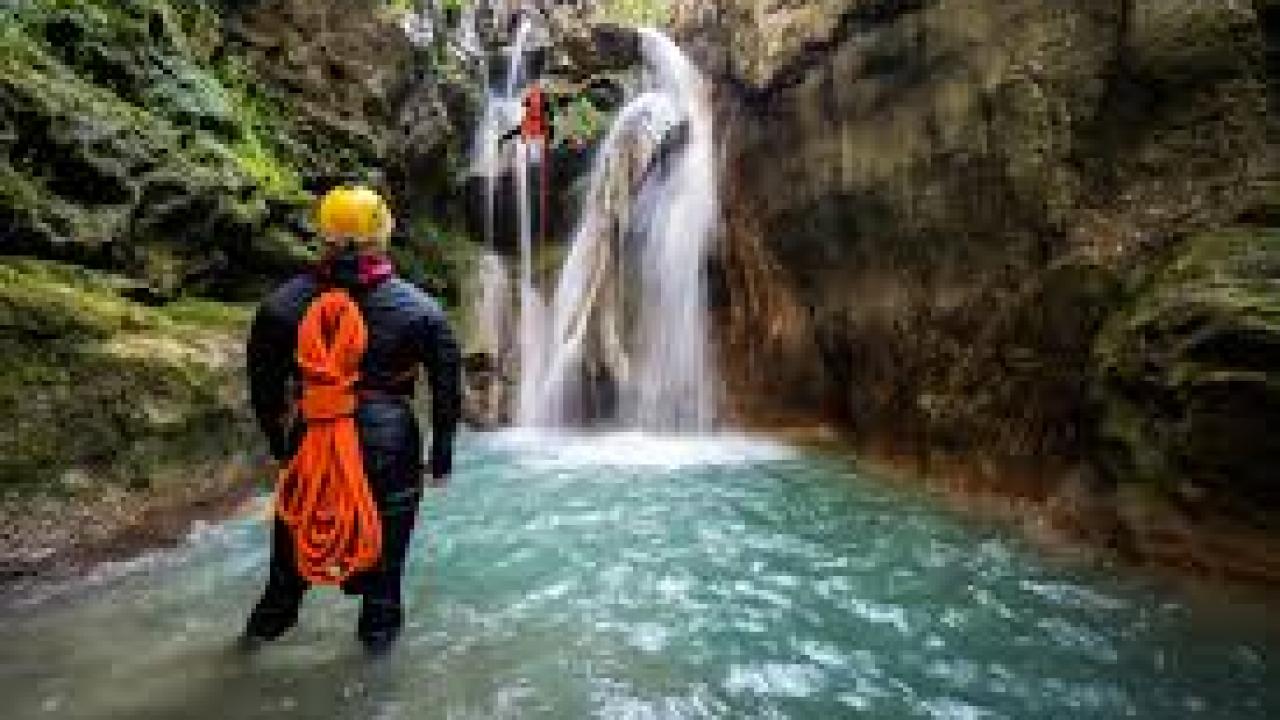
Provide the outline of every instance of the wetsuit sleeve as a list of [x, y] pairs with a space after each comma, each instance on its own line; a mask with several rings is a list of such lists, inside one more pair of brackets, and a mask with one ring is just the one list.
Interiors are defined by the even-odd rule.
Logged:
[[285, 422], [288, 405], [288, 380], [294, 368], [292, 353], [285, 351], [290, 345], [279, 320], [264, 305], [256, 312], [250, 331], [247, 349], [247, 365], [251, 405], [256, 419], [267, 440], [272, 456], [278, 460], [284, 460], [289, 453]]
[[462, 404], [461, 387], [461, 362], [459, 346], [443, 312], [434, 307], [423, 316], [419, 333], [420, 355], [427, 371], [431, 395], [432, 440], [430, 449], [429, 468], [434, 477], [448, 476], [452, 470], [453, 443], [460, 417]]

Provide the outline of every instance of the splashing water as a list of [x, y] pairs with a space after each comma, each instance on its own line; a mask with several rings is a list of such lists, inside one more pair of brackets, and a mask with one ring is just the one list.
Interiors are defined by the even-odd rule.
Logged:
[[[613, 416], [621, 425], [664, 430], [708, 430], [714, 419], [715, 382], [709, 370], [706, 313], [705, 260], [717, 216], [717, 189], [712, 125], [705, 84], [694, 66], [671, 40], [655, 30], [641, 30], [646, 89], [620, 111], [597, 156], [581, 219], [552, 300], [548, 334], [536, 340], [542, 350], [528, 353], [537, 363], [523, 367], [518, 420], [525, 426], [558, 426]], [[613, 390], [611, 399], [600, 387], [602, 377]]]
[[479, 345], [496, 359], [501, 358], [505, 348], [509, 347], [511, 292], [509, 270], [502, 256], [492, 252], [486, 252], [481, 257], [478, 272], [478, 291], [475, 301], [475, 316], [477, 323]]
[[683, 151], [672, 158], [669, 173], [652, 173], [642, 189], [634, 212], [642, 221], [641, 299], [636, 374], [624, 400], [626, 417], [643, 427], [707, 430], [712, 420], [712, 393], [714, 386], [708, 367], [706, 310], [707, 304], [704, 264], [716, 217], [717, 190], [711, 116], [702, 80], [690, 61], [669, 38], [652, 30], [642, 34], [644, 54], [659, 87], [666, 88], [683, 112], [689, 135]]
[[537, 400], [532, 390], [533, 386], [527, 379], [541, 376], [546, 345], [541, 341], [545, 334], [544, 325], [545, 306], [533, 280], [533, 257], [531, 215], [531, 199], [529, 185], [529, 149], [523, 141], [517, 141], [515, 167], [518, 206], [520, 263], [519, 276], [520, 313], [519, 324], [519, 370], [520, 378], [517, 413], [523, 418]]

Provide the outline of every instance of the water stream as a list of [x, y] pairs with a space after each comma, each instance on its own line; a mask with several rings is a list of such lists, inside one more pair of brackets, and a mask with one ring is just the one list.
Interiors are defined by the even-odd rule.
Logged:
[[[509, 329], [510, 287], [507, 262], [495, 251], [498, 180], [509, 171], [516, 178], [520, 258], [518, 290], [522, 306], [533, 306], [532, 261], [530, 202], [528, 187], [527, 149], [519, 138], [504, 146], [501, 140], [504, 134], [520, 121], [520, 92], [527, 83], [525, 67], [528, 47], [533, 35], [533, 24], [527, 16], [520, 22], [511, 45], [507, 49], [507, 70], [499, 93], [495, 93], [490, 83], [486, 52], [478, 53], [485, 59], [481, 66], [486, 104], [476, 129], [471, 151], [472, 173], [483, 177], [485, 190], [484, 223], [486, 250], [479, 265], [472, 312], [477, 324], [481, 350], [496, 358], [505, 358], [510, 342]], [[475, 9], [467, 17], [470, 41], [478, 47]], [[520, 313], [522, 323], [535, 319], [531, 313]], [[526, 337], [530, 331], [523, 323], [520, 329], [521, 338]]]
[[1215, 586], [1199, 594], [1170, 587], [1128, 569], [1048, 562], [1008, 532], [943, 510], [928, 499], [862, 475], [842, 460], [771, 443], [730, 437], [659, 437], [632, 433], [591, 436], [466, 435], [453, 486], [426, 499], [407, 579], [410, 624], [400, 646], [388, 658], [367, 661], [353, 637], [356, 603], [331, 590], [312, 594], [294, 634], [250, 657], [232, 651], [232, 641], [265, 576], [267, 527], [260, 513], [201, 530], [187, 545], [66, 590], [67, 596], [36, 610], [6, 611], [0, 618], [0, 692], [6, 719], [61, 718], [699, 718], [1269, 718], [1280, 712], [1280, 631], [1267, 608]]
[[607, 421], [624, 426], [658, 430], [705, 431], [712, 426], [716, 385], [708, 363], [706, 258], [716, 224], [717, 190], [712, 122], [705, 84], [696, 68], [669, 38], [654, 30], [640, 30], [644, 73], [640, 92], [620, 110], [597, 153], [579, 222], [549, 305], [549, 320], [541, 303], [529, 309], [537, 315], [523, 344], [519, 420], [523, 426], [553, 427]]

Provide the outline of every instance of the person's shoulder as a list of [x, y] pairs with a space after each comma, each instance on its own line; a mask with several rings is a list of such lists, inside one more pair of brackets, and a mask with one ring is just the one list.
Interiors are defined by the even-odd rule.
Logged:
[[385, 290], [396, 297], [399, 302], [406, 305], [423, 314], [437, 315], [442, 312], [439, 302], [427, 292], [418, 286], [400, 277], [393, 277], [384, 282]]
[[316, 278], [311, 273], [301, 273], [277, 286], [269, 292], [261, 304], [261, 309], [266, 312], [279, 315], [290, 315], [300, 304], [308, 302], [318, 286]]

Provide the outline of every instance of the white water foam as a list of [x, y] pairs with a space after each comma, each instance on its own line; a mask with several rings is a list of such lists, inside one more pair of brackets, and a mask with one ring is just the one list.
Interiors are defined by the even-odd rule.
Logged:
[[797, 449], [778, 442], [741, 434], [703, 434], [695, 435], [657, 434], [640, 431], [629, 431], [592, 434], [579, 434], [527, 429], [514, 429], [485, 436], [485, 441], [498, 450], [512, 453], [519, 463], [539, 468], [566, 469], [594, 467], [666, 469], [673, 470], [704, 466], [747, 466], [787, 460], [796, 457]]
[[[518, 421], [526, 427], [563, 427], [584, 422], [612, 420], [629, 427], [669, 431], [708, 431], [713, 425], [717, 382], [710, 370], [707, 321], [706, 259], [718, 215], [713, 132], [706, 85], [694, 66], [668, 37], [652, 29], [641, 31], [646, 90], [629, 102], [618, 114], [596, 158], [582, 215], [550, 304], [550, 321], [543, 323], [543, 305], [530, 302], [529, 311], [539, 313], [523, 326]], [[595, 365], [606, 367], [617, 394], [611, 417], [600, 417], [584, 401], [593, 393], [586, 364], [593, 352]]]

